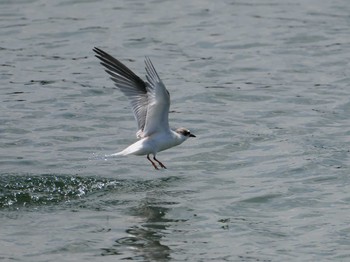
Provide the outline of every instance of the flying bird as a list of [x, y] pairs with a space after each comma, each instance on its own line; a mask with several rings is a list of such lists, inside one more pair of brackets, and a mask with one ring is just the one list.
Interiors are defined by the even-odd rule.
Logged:
[[[109, 156], [142, 155], [146, 155], [149, 160], [155, 169], [159, 169], [156, 163], [162, 168], [166, 168], [165, 165], [156, 158], [157, 153], [172, 147], [179, 145], [191, 137], [197, 137], [185, 128], [179, 128], [175, 130], [171, 130], [169, 126], [168, 118], [170, 103], [170, 95], [155, 69], [149, 57], [145, 57], [146, 81], [144, 81], [118, 60], [112, 56], [100, 49], [96, 47], [92, 50], [96, 53], [96, 57], [101, 60], [101, 64], [105, 67], [105, 71], [109, 74], [115, 85], [129, 100], [138, 126], [138, 130], [136, 136], [139, 140], [121, 151]], [[150, 155], [153, 155], [153, 161], [151, 160]]]

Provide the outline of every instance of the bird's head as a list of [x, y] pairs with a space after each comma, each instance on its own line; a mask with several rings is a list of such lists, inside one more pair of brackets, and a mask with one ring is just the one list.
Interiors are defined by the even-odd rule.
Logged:
[[177, 133], [185, 140], [190, 137], [196, 137], [195, 135], [190, 132], [191, 131], [185, 128], [177, 128], [175, 132]]

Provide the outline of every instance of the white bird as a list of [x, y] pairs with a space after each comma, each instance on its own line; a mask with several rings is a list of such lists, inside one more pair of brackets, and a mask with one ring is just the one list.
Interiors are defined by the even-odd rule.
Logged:
[[197, 137], [185, 128], [179, 128], [174, 131], [169, 128], [168, 118], [170, 103], [170, 96], [168, 91], [158, 75], [150, 59], [146, 56], [145, 61], [146, 77], [147, 81], [144, 81], [118, 60], [100, 49], [95, 47], [93, 51], [97, 54], [96, 57], [101, 60], [101, 64], [105, 67], [105, 71], [109, 74], [114, 82], [115, 86], [119, 88], [130, 101], [133, 111], [138, 126], [138, 130], [136, 136], [139, 140], [120, 152], [111, 155], [109, 156], [141, 155], [147, 155], [147, 159], [151, 162], [154, 168], [158, 169], [157, 164], [150, 159], [150, 154], [153, 154], [153, 160], [157, 162], [162, 168], [166, 168], [164, 164], [157, 160], [156, 155], [159, 152], [178, 145], [182, 143], [190, 137]]

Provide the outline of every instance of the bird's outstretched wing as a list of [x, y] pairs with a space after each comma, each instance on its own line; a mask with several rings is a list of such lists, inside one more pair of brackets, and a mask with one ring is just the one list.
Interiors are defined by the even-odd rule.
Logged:
[[170, 103], [170, 97], [168, 92], [159, 77], [150, 59], [146, 57], [146, 77], [148, 82], [145, 82], [118, 60], [100, 49], [95, 47], [93, 51], [97, 54], [96, 57], [101, 60], [101, 64], [106, 68], [105, 70], [111, 77], [115, 84], [124, 94], [130, 100], [136, 121], [137, 121], [138, 127], [137, 137], [145, 137], [159, 131], [169, 129], [168, 118]]
[[148, 101], [148, 105], [145, 126], [143, 131], [145, 135], [150, 135], [156, 132], [167, 131], [169, 130], [168, 116], [169, 112], [170, 104], [170, 96], [168, 91], [163, 83], [159, 77], [150, 59], [147, 56], [145, 60], [146, 68], [147, 87]]
[[100, 49], [95, 47], [93, 51], [97, 54], [96, 57], [101, 60], [101, 64], [106, 68], [105, 70], [111, 77], [115, 84], [124, 94], [130, 101], [135, 118], [137, 122], [138, 128], [137, 136], [142, 133], [145, 125], [147, 111], [148, 101], [148, 97], [147, 92], [146, 83], [123, 64], [119, 61], [110, 55]]

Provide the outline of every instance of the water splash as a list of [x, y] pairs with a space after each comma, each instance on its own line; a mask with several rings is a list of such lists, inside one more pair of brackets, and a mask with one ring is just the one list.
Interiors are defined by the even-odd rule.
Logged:
[[13, 207], [18, 207], [32, 205], [44, 205], [53, 204], [61, 202], [68, 202], [72, 200], [80, 198], [88, 194], [99, 190], [103, 190], [120, 187], [121, 181], [111, 180], [102, 178], [61, 175], [14, 175], [8, 174], [0, 176], [0, 208]]
[[88, 159], [91, 160], [102, 160], [107, 161], [112, 158], [115, 157], [115, 154], [104, 154], [98, 153], [94, 153], [91, 155], [93, 156]]

